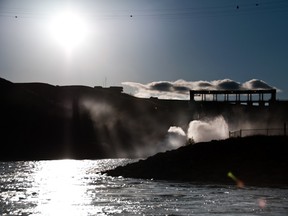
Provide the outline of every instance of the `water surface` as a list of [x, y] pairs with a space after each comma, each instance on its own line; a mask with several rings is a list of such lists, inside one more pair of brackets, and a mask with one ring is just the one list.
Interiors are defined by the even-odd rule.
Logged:
[[282, 188], [268, 188], [246, 187], [241, 189], [231, 185], [199, 185], [187, 183], [171, 182], [149, 180], [117, 178], [99, 174], [99, 172], [119, 165], [123, 165], [132, 161], [127, 159], [107, 159], [105, 160], [67, 160], [8, 162], [0, 162], [0, 215], [106, 215], [227, 215], [288, 215], [288, 189]]

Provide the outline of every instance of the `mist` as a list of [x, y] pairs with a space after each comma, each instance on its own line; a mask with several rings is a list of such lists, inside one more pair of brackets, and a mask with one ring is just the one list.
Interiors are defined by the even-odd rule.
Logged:
[[[127, 110], [127, 105], [123, 104], [112, 104], [115, 102], [103, 101], [99, 101], [91, 99], [86, 99], [81, 102], [82, 113], [87, 113], [92, 122], [94, 133], [94, 139], [101, 148], [105, 155], [123, 158], [131, 157], [142, 158], [150, 156], [159, 152], [177, 148], [183, 145], [186, 140], [186, 133], [179, 127], [171, 127], [165, 130], [169, 121], [166, 123], [159, 119], [161, 117], [158, 113], [154, 111], [154, 106], [143, 106], [140, 104], [130, 104], [129, 113]], [[134, 114], [131, 110], [138, 110]], [[137, 106], [133, 108], [132, 106]]]
[[[271, 118], [266, 112], [248, 112], [242, 107], [236, 108], [235, 106], [231, 111], [227, 110], [209, 115], [209, 110], [202, 118], [195, 120], [190, 119], [174, 113], [169, 115], [162, 119], [163, 110], [158, 109], [154, 109], [155, 104], [151, 103], [147, 107], [136, 104], [130, 106], [136, 106], [132, 109], [138, 111], [134, 113], [124, 111], [128, 106], [117, 105], [107, 101], [90, 100], [82, 100], [82, 107], [88, 111], [92, 121], [96, 136], [95, 140], [104, 152], [108, 155], [115, 155], [118, 157], [135, 157], [144, 158], [155, 154], [159, 152], [163, 152], [178, 148], [187, 144], [191, 141], [195, 143], [204, 142], [208, 142], [212, 140], [228, 139], [229, 135], [229, 131], [244, 129], [268, 127], [268, 121], [271, 126]], [[231, 86], [237, 86], [235, 83], [226, 81], [225, 83], [226, 87]], [[169, 85], [162, 85], [161, 89], [170, 88]], [[169, 125], [169, 122], [175, 122], [175, 125]], [[240, 120], [234, 116], [242, 116]]]
[[224, 139], [228, 138], [229, 134], [228, 124], [227, 123], [223, 117], [224, 116], [219, 116], [212, 119], [202, 120], [194, 120], [189, 123], [189, 129], [188, 127], [187, 137], [195, 142], [204, 142], [213, 140], [217, 140]]
[[188, 140], [192, 141], [196, 143], [201, 142], [207, 142], [213, 140], [219, 140], [228, 138], [229, 132], [228, 125], [223, 116], [218, 116], [214, 118], [205, 119], [201, 120], [194, 120], [190, 122], [188, 129], [186, 134], [181, 127], [176, 126], [172, 126], [168, 129], [167, 133], [166, 138], [163, 142], [160, 142], [154, 150], [154, 152], [151, 148], [150, 154], [154, 154], [158, 152], [164, 152], [168, 150], [176, 149], [189, 143]]
[[[92, 100], [84, 100], [83, 105], [87, 111], [88, 109], [94, 123], [94, 130], [98, 131], [99, 140], [103, 148], [107, 151], [117, 155], [120, 157], [126, 157], [130, 155], [134, 155], [137, 157], [145, 157], [153, 155], [159, 152], [164, 152], [170, 150], [176, 149], [187, 144], [189, 139], [196, 143], [201, 142], [205, 142], [213, 140], [219, 140], [228, 138], [229, 134], [228, 124], [222, 115], [214, 117], [205, 118], [198, 120], [194, 120], [189, 123], [185, 132], [180, 126], [170, 126], [162, 140], [156, 139], [151, 132], [148, 134], [144, 133], [147, 129], [155, 131], [152, 133], [158, 133], [164, 129], [160, 129], [160, 125], [155, 124], [157, 121], [152, 116], [146, 115], [145, 120], [149, 124], [142, 124], [143, 120], [142, 118], [137, 121], [136, 119], [132, 120], [122, 113], [121, 115], [110, 105], [104, 102], [100, 103]], [[119, 122], [125, 122], [125, 124], [119, 124]]]
[[186, 144], [187, 138], [186, 134], [184, 131], [181, 127], [173, 126], [172, 126], [168, 129], [167, 134], [165, 140], [161, 142], [157, 145], [157, 149], [156, 147], [153, 152], [149, 152], [154, 154], [158, 152], [164, 152], [168, 150], [176, 149]]

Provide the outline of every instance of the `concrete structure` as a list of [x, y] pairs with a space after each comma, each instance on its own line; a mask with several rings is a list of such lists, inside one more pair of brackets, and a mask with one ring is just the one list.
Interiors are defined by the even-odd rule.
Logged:
[[[276, 101], [276, 89], [270, 89], [268, 90], [190, 90], [190, 101], [215, 101], [213, 102], [221, 101], [238, 104], [242, 104], [253, 105], [253, 103], [257, 103], [261, 106], [266, 104], [270, 105], [272, 103]], [[199, 100], [194, 100], [197, 98], [195, 97], [200, 97]]]
[[94, 86], [94, 89], [103, 90], [112, 91], [110, 92], [118, 93], [122, 93], [123, 91], [123, 87], [119, 86], [101, 87], [103, 86]]

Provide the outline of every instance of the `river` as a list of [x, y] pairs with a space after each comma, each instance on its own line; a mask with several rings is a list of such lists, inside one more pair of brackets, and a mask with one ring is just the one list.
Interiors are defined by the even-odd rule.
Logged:
[[276, 188], [250, 187], [238, 188], [233, 185], [208, 185], [179, 182], [173, 182], [137, 179], [128, 179], [120, 177], [115, 178], [100, 174], [99, 172], [134, 161], [127, 159], [107, 159], [103, 160], [61, 160], [39, 161], [0, 162], [0, 215], [70, 215], [167, 215], [241, 215], [245, 216], [256, 215], [288, 215], [288, 188]]

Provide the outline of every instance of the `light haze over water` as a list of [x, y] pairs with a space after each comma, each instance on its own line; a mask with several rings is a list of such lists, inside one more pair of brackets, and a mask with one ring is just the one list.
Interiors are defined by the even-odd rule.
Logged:
[[63, 160], [8, 162], [0, 162], [0, 215], [99, 215], [216, 215], [288, 215], [288, 188], [268, 188], [246, 187], [240, 189], [233, 185], [204, 185], [180, 182], [171, 182], [150, 180], [117, 178], [100, 174], [99, 172], [134, 161], [127, 159], [107, 159], [103, 160]]

